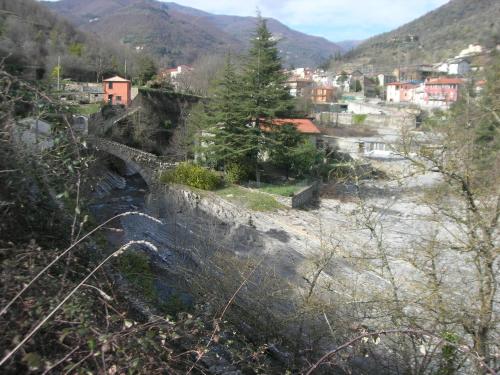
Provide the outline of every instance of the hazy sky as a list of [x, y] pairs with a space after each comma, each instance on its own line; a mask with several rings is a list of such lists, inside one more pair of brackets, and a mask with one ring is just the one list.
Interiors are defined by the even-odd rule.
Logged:
[[244, 16], [254, 16], [258, 7], [263, 16], [275, 18], [292, 28], [309, 34], [322, 36], [333, 41], [338, 41], [352, 39], [363, 39], [384, 32], [389, 31], [414, 19], [448, 2], [450, 0], [176, 0], [179, 4], [192, 7], [213, 13]]

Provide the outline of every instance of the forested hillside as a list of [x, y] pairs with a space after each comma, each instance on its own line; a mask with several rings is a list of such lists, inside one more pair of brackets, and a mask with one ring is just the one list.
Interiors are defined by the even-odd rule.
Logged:
[[[321, 63], [341, 50], [341, 47], [337, 44], [320, 37], [305, 34], [292, 29], [274, 19], [271, 18], [267, 20], [268, 28], [278, 40], [278, 44], [284, 64], [288, 65], [305, 66], [309, 66], [313, 67]], [[175, 3], [167, 3], [169, 8], [183, 14], [195, 17], [205, 23], [209, 22], [233, 37], [238, 41], [238, 44], [244, 46], [245, 49], [249, 47], [249, 41], [257, 23], [256, 17], [245, 17], [221, 15], [217, 15], [199, 11], [192, 8], [181, 6]]]
[[43, 6], [33, 0], [0, 0], [0, 58], [5, 59], [5, 63], [8, 70], [32, 79], [50, 78], [55, 71], [59, 57], [62, 68], [62, 77], [70, 77], [76, 80], [84, 80], [95, 81], [105, 74], [111, 74], [122, 69], [125, 59], [128, 59], [129, 71], [133, 70], [137, 56], [128, 52], [124, 47], [119, 49], [105, 43], [96, 36], [91, 36], [78, 30], [67, 21], [53, 14]]
[[[388, 65], [396, 66], [399, 59], [403, 63], [432, 63], [455, 55], [472, 43], [479, 43], [488, 47], [492, 47], [500, 41], [500, 2], [496, 0], [453, 0], [443, 6], [393, 31], [370, 38], [346, 55], [345, 61], [363, 64]], [[419, 39], [413, 41], [409, 36], [415, 36]]]
[[[243, 52], [249, 45], [248, 41], [257, 22], [256, 17], [243, 17], [216, 15], [173, 3], [164, 3], [152, 0], [127, 0], [123, 1], [111, 0], [63, 0], [46, 3], [51, 9], [68, 19], [83, 30], [105, 36], [116, 44], [127, 45], [135, 49], [149, 51], [162, 61], [163, 66], [190, 63], [199, 57], [208, 54], [224, 53], [228, 51]], [[269, 19], [268, 24], [271, 31], [279, 41], [280, 52], [285, 64], [300, 66], [316, 66], [326, 61], [341, 48], [337, 45], [323, 38], [307, 35], [293, 30], [273, 19]]]

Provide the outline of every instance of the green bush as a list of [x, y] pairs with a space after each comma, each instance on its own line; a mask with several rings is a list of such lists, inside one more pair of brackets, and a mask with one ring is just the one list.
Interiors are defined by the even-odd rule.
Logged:
[[251, 174], [250, 168], [241, 164], [233, 163], [226, 167], [226, 171], [225, 178], [228, 183], [233, 184], [237, 184], [248, 179]]
[[181, 184], [205, 190], [214, 190], [221, 185], [221, 178], [214, 172], [197, 165], [190, 163], [181, 163], [174, 169], [163, 173], [160, 179], [162, 183], [174, 183]]
[[363, 124], [365, 121], [367, 117], [367, 115], [365, 114], [354, 114], [352, 118], [354, 123], [354, 124], [359, 125]]

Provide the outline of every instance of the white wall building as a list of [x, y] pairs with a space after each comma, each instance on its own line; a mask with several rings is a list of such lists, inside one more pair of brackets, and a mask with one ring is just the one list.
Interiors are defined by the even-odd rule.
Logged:
[[394, 84], [388, 84], [387, 87], [386, 97], [386, 101], [392, 103], [400, 103], [400, 93], [399, 86]]
[[469, 62], [467, 60], [460, 58], [456, 58], [452, 59], [449, 59], [444, 62], [437, 65], [436, 68], [438, 72], [445, 73], [449, 75], [464, 75], [468, 73], [471, 69]]

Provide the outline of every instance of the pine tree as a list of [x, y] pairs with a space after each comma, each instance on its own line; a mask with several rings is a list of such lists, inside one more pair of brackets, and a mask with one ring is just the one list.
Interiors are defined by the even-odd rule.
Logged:
[[252, 129], [252, 137], [248, 138], [248, 145], [253, 151], [249, 167], [254, 167], [256, 171], [256, 178], [258, 179], [259, 154], [263, 153], [268, 145], [266, 134], [261, 129], [261, 121], [271, 125], [273, 117], [286, 116], [293, 108], [293, 102], [286, 85], [287, 77], [283, 70], [277, 47], [277, 43], [269, 31], [265, 20], [259, 14], [257, 27], [251, 45], [244, 68], [242, 79], [243, 86], [243, 111]]
[[277, 42], [273, 38], [267, 27], [266, 21], [259, 16], [258, 24], [247, 59], [246, 64], [244, 68], [243, 81], [246, 97], [244, 110], [246, 111], [249, 120], [254, 120], [258, 128], [260, 118], [269, 119], [285, 115], [291, 111], [293, 107], [292, 99], [286, 86], [287, 77], [282, 68], [281, 60], [278, 53]]
[[288, 179], [289, 174], [294, 162], [293, 157], [295, 151], [297, 147], [306, 141], [304, 136], [298, 132], [295, 126], [291, 124], [286, 124], [274, 130], [269, 136], [271, 145], [269, 148], [269, 155], [274, 165], [284, 170]]
[[283, 71], [276, 44], [267, 28], [265, 21], [259, 17], [259, 22], [241, 76], [237, 74], [229, 57], [224, 70], [222, 78], [218, 83], [213, 96], [207, 108], [206, 131], [202, 141], [206, 159], [214, 165], [226, 167], [233, 164], [252, 170], [258, 170], [259, 157], [265, 150], [268, 138], [261, 129], [260, 122], [264, 120], [268, 127], [274, 117], [285, 115], [293, 109], [292, 99], [286, 86], [287, 77]]
[[244, 100], [243, 96], [241, 79], [236, 73], [230, 57], [228, 56], [221, 79], [217, 83], [213, 96], [207, 107], [206, 116], [206, 136], [202, 138], [206, 146], [206, 157], [212, 164], [226, 166], [229, 164], [238, 164], [255, 163], [259, 149], [259, 142], [260, 132], [251, 125], [243, 109], [243, 104]]

